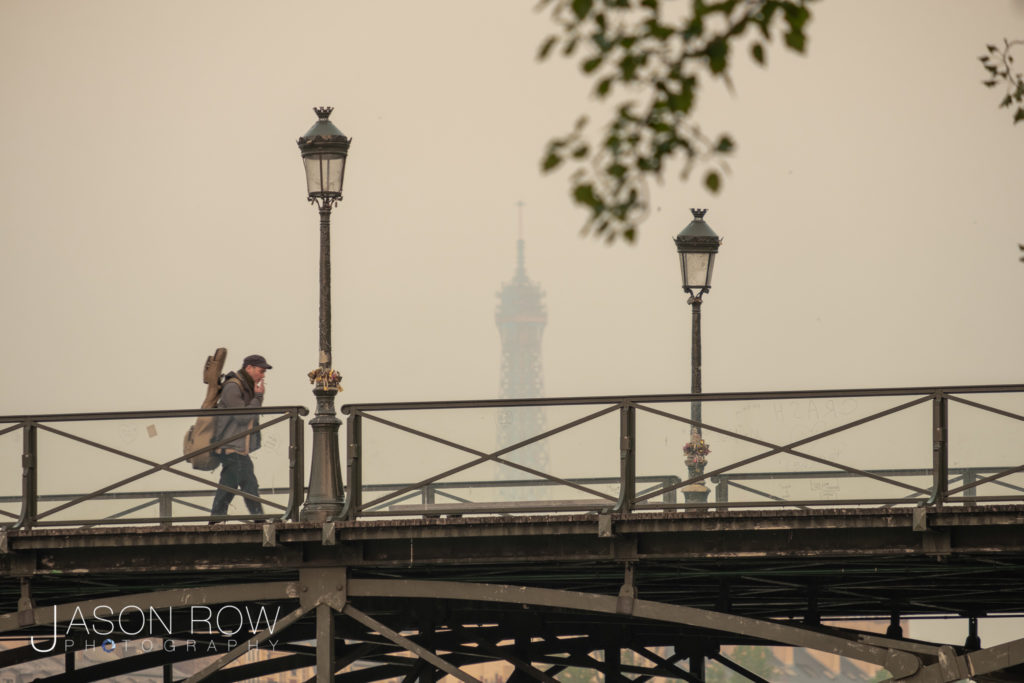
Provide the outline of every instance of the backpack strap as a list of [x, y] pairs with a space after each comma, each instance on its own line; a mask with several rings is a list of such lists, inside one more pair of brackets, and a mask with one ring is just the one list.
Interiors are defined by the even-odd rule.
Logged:
[[238, 385], [244, 397], [245, 391], [245, 387], [241, 379], [236, 375], [232, 373], [232, 374], [223, 378], [220, 384], [220, 392], [223, 392], [223, 388], [229, 383], [234, 383]]

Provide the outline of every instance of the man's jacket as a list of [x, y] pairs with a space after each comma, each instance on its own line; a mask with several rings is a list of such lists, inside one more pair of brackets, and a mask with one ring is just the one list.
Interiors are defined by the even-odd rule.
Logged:
[[[218, 408], [231, 408], [258, 407], [262, 405], [263, 394], [256, 394], [254, 381], [243, 371], [229, 373], [224, 381], [220, 398], [217, 405]], [[258, 415], [224, 415], [217, 417], [214, 441], [216, 442], [235, 434], [246, 431], [258, 424]], [[220, 450], [248, 455], [260, 447], [260, 431], [247, 436], [238, 438], [223, 446]]]

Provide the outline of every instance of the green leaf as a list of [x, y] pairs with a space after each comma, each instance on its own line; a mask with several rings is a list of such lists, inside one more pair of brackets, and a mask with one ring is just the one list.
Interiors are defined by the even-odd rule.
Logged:
[[1015, 113], [1013, 123], [1015, 124], [1019, 122], [1024, 119], [1024, 108], [1018, 108]]
[[667, 104], [670, 110], [684, 113], [688, 113], [693, 103], [693, 91], [688, 88], [679, 93], [672, 94], [667, 97]]
[[659, 23], [655, 18], [645, 23], [649, 34], [658, 41], [664, 41], [673, 34], [673, 29], [666, 25]]
[[712, 73], [720, 73], [724, 71], [727, 66], [728, 44], [723, 38], [719, 37], [711, 41], [708, 45], [706, 50], [709, 60], [709, 65]]
[[549, 54], [552, 49], [557, 42], [557, 36], [549, 36], [542, 45], [538, 53], [537, 58], [541, 60], [545, 59]]
[[784, 6], [785, 19], [792, 30], [801, 30], [810, 17], [810, 12], [804, 7], [790, 3]]
[[732, 139], [727, 135], [722, 135], [718, 141], [715, 148], [717, 152], [727, 153], [733, 150], [735, 145]]
[[590, 73], [597, 69], [601, 64], [603, 60], [603, 56], [600, 55], [590, 59], [583, 62], [582, 66], [582, 70], [586, 73]]
[[787, 44], [794, 50], [798, 52], [804, 52], [806, 41], [806, 37], [802, 28], [810, 17], [810, 12], [804, 7], [790, 4], [785, 6], [784, 10], [785, 14], [785, 18], [790, 30], [786, 33], [785, 40]]
[[706, 187], [713, 193], [717, 193], [720, 187], [721, 182], [719, 174], [715, 171], [711, 171], [706, 174], [704, 181]]
[[988, 81], [983, 81], [983, 85], [987, 87], [994, 87], [999, 82], [996, 80], [986, 80]]
[[603, 204], [595, 194], [593, 186], [589, 182], [575, 186], [573, 195], [576, 202], [590, 207], [595, 216], [603, 209]]
[[806, 37], [802, 31], [803, 30], [794, 30], [786, 33], [785, 41], [788, 46], [797, 52], [803, 53], [806, 45]]
[[589, 151], [589, 147], [585, 144], [581, 144], [574, 148], [572, 152], [572, 156], [577, 159], [581, 159], [587, 155]]
[[600, 97], [605, 97], [609, 92], [613, 83], [614, 79], [612, 77], [608, 77], [599, 81], [595, 89], [596, 94]]
[[562, 50], [563, 54], [567, 56], [572, 54], [577, 46], [578, 40], [578, 36], [574, 36], [567, 42], [566, 42]]
[[764, 48], [762, 44], [758, 43], [754, 43], [751, 49], [751, 53], [753, 58], [758, 64], [763, 65], [765, 64], [765, 57]]
[[542, 171], [547, 172], [552, 170], [561, 164], [562, 160], [561, 156], [551, 151], [545, 158], [542, 164]]
[[1013, 101], [1013, 96], [1007, 95], [999, 105], [1000, 108], [1009, 107]]
[[593, 4], [592, 0], [572, 0], [572, 9], [578, 19], [584, 19], [591, 9]]
[[640, 60], [635, 56], [631, 54], [627, 54], [619, 61], [619, 67], [622, 79], [625, 81], [632, 81], [636, 79], [636, 72], [640, 64]]

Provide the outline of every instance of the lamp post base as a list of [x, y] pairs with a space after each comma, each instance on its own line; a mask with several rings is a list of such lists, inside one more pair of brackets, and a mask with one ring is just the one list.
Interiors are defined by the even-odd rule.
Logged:
[[334, 399], [338, 392], [336, 388], [316, 388], [313, 392], [317, 401], [316, 415], [310, 422], [313, 432], [312, 452], [308, 495], [300, 514], [300, 521], [324, 522], [339, 518], [344, 508], [344, 492], [342, 483], [338, 434], [341, 423], [335, 412]]
[[[691, 432], [690, 441], [684, 445], [684, 462], [688, 472], [686, 480], [696, 480], [682, 487], [685, 503], [700, 503], [707, 502], [710, 490], [704, 483], [704, 474], [707, 458], [710, 448], [702, 438], [698, 430], [694, 428]], [[699, 408], [697, 408], [694, 420], [699, 420]]]
[[707, 487], [699, 483], [695, 483], [682, 487], [685, 502], [691, 503], [689, 502], [698, 503], [707, 502], [710, 491]]

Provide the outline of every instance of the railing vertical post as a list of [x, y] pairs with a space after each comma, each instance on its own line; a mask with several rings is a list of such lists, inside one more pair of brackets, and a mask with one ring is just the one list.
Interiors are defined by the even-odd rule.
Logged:
[[636, 493], [636, 408], [632, 403], [624, 402], [620, 407], [620, 490], [619, 499], [614, 509], [618, 512], [630, 512], [635, 503]]
[[[968, 468], [964, 470], [962, 482], [964, 487], [963, 494], [965, 498], [972, 498], [976, 497], [978, 492], [976, 484], [978, 476], [976, 470], [972, 468]], [[965, 506], [974, 506], [977, 504], [973, 502], [964, 502]]]
[[304, 446], [304, 422], [298, 410], [293, 410], [289, 418], [289, 465], [290, 507], [286, 514], [291, 521], [300, 521], [300, 512], [305, 501]]
[[38, 511], [38, 474], [37, 461], [38, 453], [37, 449], [38, 443], [37, 427], [33, 420], [27, 420], [23, 425], [22, 484], [22, 509], [21, 516], [15, 526], [19, 528], [30, 528], [34, 526]]
[[677, 489], [675, 485], [680, 483], [681, 479], [675, 475], [670, 475], [661, 481], [663, 487], [666, 488], [672, 487], [670, 490], [666, 491], [663, 497], [663, 502], [670, 504], [675, 504], [677, 501]]
[[347, 477], [348, 487], [342, 519], [349, 520], [357, 518], [362, 504], [361, 496], [362, 490], [362, 466], [361, 462], [362, 440], [362, 415], [358, 410], [354, 410], [347, 421]]
[[161, 526], [169, 527], [172, 523], [172, 512], [173, 497], [170, 493], [164, 492], [158, 493], [158, 515], [161, 520]]
[[[432, 506], [436, 501], [436, 490], [434, 484], [427, 484], [422, 490], [421, 499], [425, 507], [426, 506]], [[439, 518], [441, 515], [425, 513], [423, 517], [430, 518]]]
[[928, 504], [943, 504], [948, 493], [948, 400], [945, 394], [940, 391], [933, 395], [933, 492]]
[[719, 503], [728, 503], [729, 497], [729, 483], [728, 476], [724, 475], [720, 475], [713, 478], [716, 484], [715, 491], [715, 501]]

